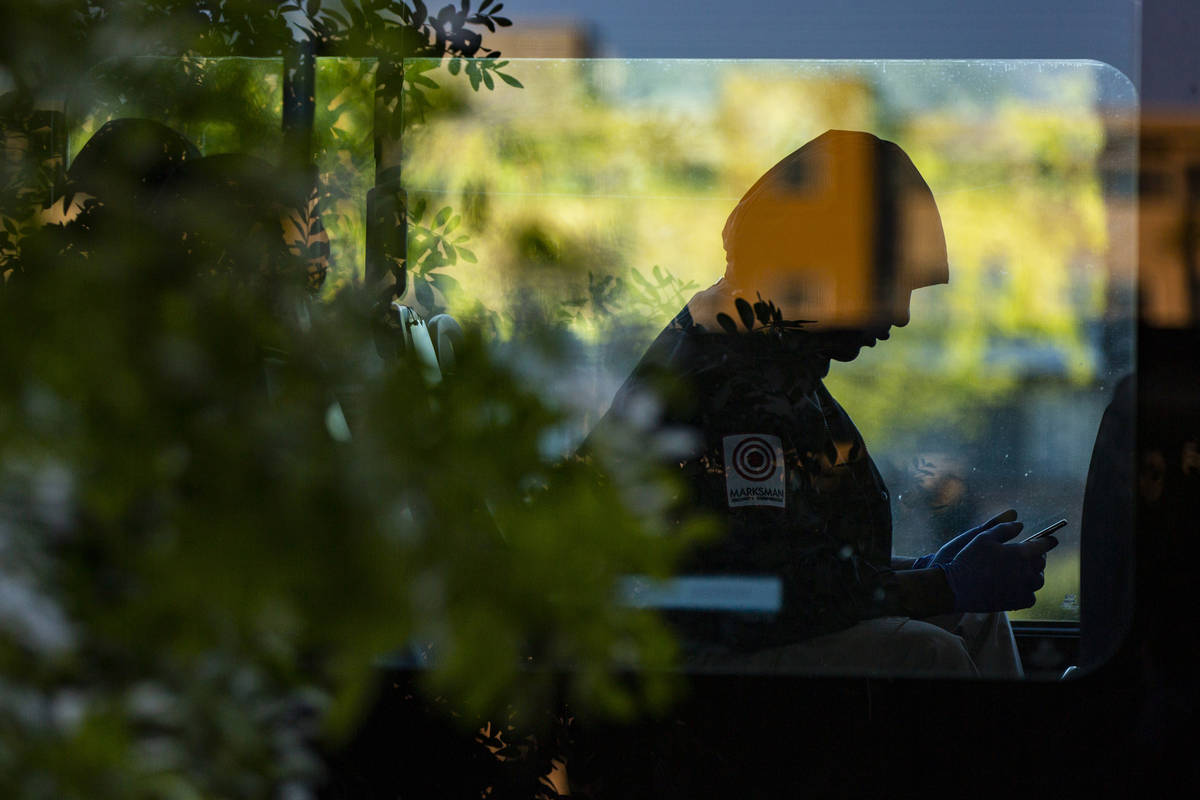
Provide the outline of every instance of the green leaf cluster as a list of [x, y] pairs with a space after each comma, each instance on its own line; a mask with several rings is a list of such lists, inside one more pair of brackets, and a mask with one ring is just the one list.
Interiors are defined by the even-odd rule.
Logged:
[[[679, 487], [652, 470], [623, 472], [625, 484], [605, 480], [594, 462], [562, 457], [548, 444], [564, 418], [531, 389], [519, 368], [497, 361], [478, 334], [470, 333], [457, 354], [458, 370], [435, 384], [406, 362], [379, 372], [362, 297], [349, 291], [302, 323], [286, 312], [304, 300], [303, 290], [234, 275], [163, 272], [167, 244], [127, 224], [111, 239], [96, 230], [25, 269], [5, 295], [0, 352], [0, 482], [4, 513], [3, 546], [22, 555], [5, 566], [5, 579], [29, 587], [29, 605], [0, 635], [8, 699], [0, 703], [8, 774], [19, 777], [43, 760], [60, 761], [71, 783], [53, 783], [60, 796], [103, 796], [119, 783], [149, 797], [170, 784], [217, 796], [256, 796], [288, 780], [313, 780], [304, 742], [290, 739], [295, 714], [308, 707], [335, 733], [354, 720], [377, 658], [415, 646], [429, 663], [428, 684], [467, 711], [482, 714], [512, 705], [529, 712], [551, 701], [557, 669], [565, 669], [571, 701], [623, 714], [667, 700], [673, 644], [655, 617], [613, 603], [614, 580], [628, 573], [664, 576], [692, 538], [687, 528], [668, 535], [663, 514]], [[23, 716], [14, 696], [39, 708], [74, 703], [70, 724]], [[648, 671], [632, 689], [617, 672], [634, 665]], [[16, 777], [8, 796], [38, 796], [34, 785]], [[639, 452], [646, 440], [634, 434], [609, 446]], [[444, 232], [454, 218], [441, 211], [432, 221]]]
[[[383, 360], [371, 314], [378, 297], [352, 279], [317, 304], [302, 279], [312, 243], [290, 252], [240, 209], [276, 209], [281, 201], [269, 187], [191, 198], [187, 213], [122, 198], [53, 198], [66, 222], [45, 225], [45, 205], [65, 166], [40, 157], [55, 148], [26, 146], [3, 172], [0, 320], [0, 579], [14, 603], [0, 626], [0, 789], [5, 797], [261, 797], [316, 786], [323, 772], [317, 749], [352, 729], [381, 663], [419, 664], [427, 694], [441, 696], [462, 721], [536, 718], [563, 698], [575, 707], [626, 716], [665, 704], [673, 694], [674, 642], [656, 615], [615, 603], [615, 581], [624, 574], [667, 577], [682, 552], [708, 531], [701, 522], [667, 526], [668, 509], [681, 487], [641, 459], [655, 444], [646, 432], [617, 430], [586, 460], [562, 452], [565, 412], [544, 398], [528, 369], [566, 370], [559, 349], [499, 352], [468, 318], [454, 373], [435, 380], [413, 362]], [[493, 58], [458, 62], [471, 87], [521, 86], [474, 30], [509, 25], [492, 0], [430, 11], [424, 4], [354, 0], [338, 3], [62, 1], [15, 10], [6, 20], [0, 66], [17, 86], [2, 108], [5, 138], [50, 136], [36, 105], [64, 85], [93, 107], [75, 144], [110, 117], [143, 114], [187, 127], [215, 151], [278, 153], [283, 60], [299, 28], [319, 54], [354, 53], [317, 82], [344, 83], [345, 93], [321, 92], [314, 145], [321, 171], [320, 211], [342, 238], [353, 239], [376, 142], [401, 115], [401, 87], [423, 88], [423, 71], [400, 69], [405, 54]], [[415, 235], [407, 257], [414, 285], [444, 294], [457, 286], [448, 271], [477, 259], [464, 238], [464, 217], [444, 205], [398, 210]], [[616, 480], [603, 467], [610, 457], [627, 465]]]

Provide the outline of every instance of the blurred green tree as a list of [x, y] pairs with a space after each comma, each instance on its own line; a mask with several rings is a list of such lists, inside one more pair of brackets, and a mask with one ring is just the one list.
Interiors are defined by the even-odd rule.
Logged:
[[[185, 160], [153, 195], [136, 196], [113, 185], [95, 195], [58, 196], [64, 179], [44, 114], [70, 89], [94, 86], [97, 64], [141, 56], [286, 56], [297, 41], [379, 57], [378, 91], [384, 111], [396, 114], [403, 81], [421, 86], [422, 73], [402, 70], [407, 54], [450, 58], [473, 89], [494, 87], [504, 62], [466, 59], [486, 53], [479, 30], [509, 24], [490, 0], [429, 11], [420, 1], [345, 0], [336, 9], [305, 3], [62, 0], [7, 8], [0, 40], [0, 77], [13, 87], [3, 106], [5, 143], [0, 337], [0, 794], [15, 798], [310, 796], [322, 773], [317, 745], [350, 730], [370, 693], [374, 666], [390, 652], [421, 664], [428, 695], [444, 697], [469, 732], [499, 713], [543, 710], [555, 698], [625, 717], [670, 699], [673, 641], [655, 616], [613, 603], [615, 580], [627, 572], [663, 576], [702, 528], [700, 522], [666, 535], [665, 506], [677, 487], [647, 466], [605, 483], [592, 462], [561, 458], [550, 444], [564, 417], [530, 388], [519, 359], [498, 360], [479, 332], [468, 328], [453, 375], [432, 376], [407, 361], [379, 366], [369, 312], [377, 298], [351, 285], [322, 307], [314, 303], [306, 250], [287, 247], [272, 221], [298, 204], [283, 157], [282, 172], [261, 172], [252, 160]], [[437, 213], [438, 234], [407, 254], [421, 264], [449, 256], [443, 245], [454, 214]], [[630, 431], [601, 446], [629, 455], [654, 449], [643, 433]], [[428, 770], [398, 747], [398, 772]], [[195, 96], [197, 118], [227, 98]], [[536, 360], [554, 365], [549, 347]]]

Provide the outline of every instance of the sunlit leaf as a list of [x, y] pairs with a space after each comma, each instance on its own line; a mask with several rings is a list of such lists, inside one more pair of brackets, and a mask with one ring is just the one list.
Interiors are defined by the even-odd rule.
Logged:
[[449, 275], [441, 273], [437, 273], [430, 276], [430, 280], [437, 289], [445, 294], [458, 291], [461, 287], [459, 282], [453, 277]]

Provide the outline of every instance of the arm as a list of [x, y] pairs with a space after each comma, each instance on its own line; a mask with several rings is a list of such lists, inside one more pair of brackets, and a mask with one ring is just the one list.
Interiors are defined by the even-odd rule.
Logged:
[[[949, 585], [945, 571], [937, 567], [922, 569], [910, 569], [898, 570], [882, 576], [881, 583], [884, 593], [883, 599], [872, 611], [872, 616], [903, 616], [919, 619], [952, 612], [955, 606], [955, 596]], [[910, 561], [914, 559], [893, 559], [893, 564], [897, 561]]]
[[990, 612], [1031, 607], [1036, 600], [1035, 593], [1044, 583], [1045, 553], [1057, 546], [1057, 540], [1050, 536], [1026, 542], [1010, 542], [1024, 528], [1020, 522], [1010, 521], [993, 525], [982, 532], [970, 531], [962, 537], [970, 537], [965, 545], [953, 540], [944, 547], [956, 551], [944, 560], [942, 550], [930, 557], [932, 567], [880, 573], [879, 588], [864, 616], [905, 616], [920, 618], [953, 611]]
[[997, 515], [983, 524], [967, 531], [951, 540], [935, 553], [917, 558], [893, 556], [891, 560], [892, 575], [883, 577], [882, 582], [885, 595], [879, 606], [884, 616], [899, 615], [920, 618], [953, 611], [955, 607], [955, 595], [944, 568], [978, 535], [1002, 524], [1015, 522], [1017, 517], [1015, 510], [1009, 509]]

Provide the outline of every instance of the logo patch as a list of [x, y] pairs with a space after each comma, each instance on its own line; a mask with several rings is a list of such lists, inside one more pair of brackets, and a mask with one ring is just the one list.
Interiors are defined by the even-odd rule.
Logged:
[[723, 444], [728, 507], [761, 506], [785, 507], [785, 471], [782, 445], [779, 437], [765, 434], [745, 434], [723, 437]]

